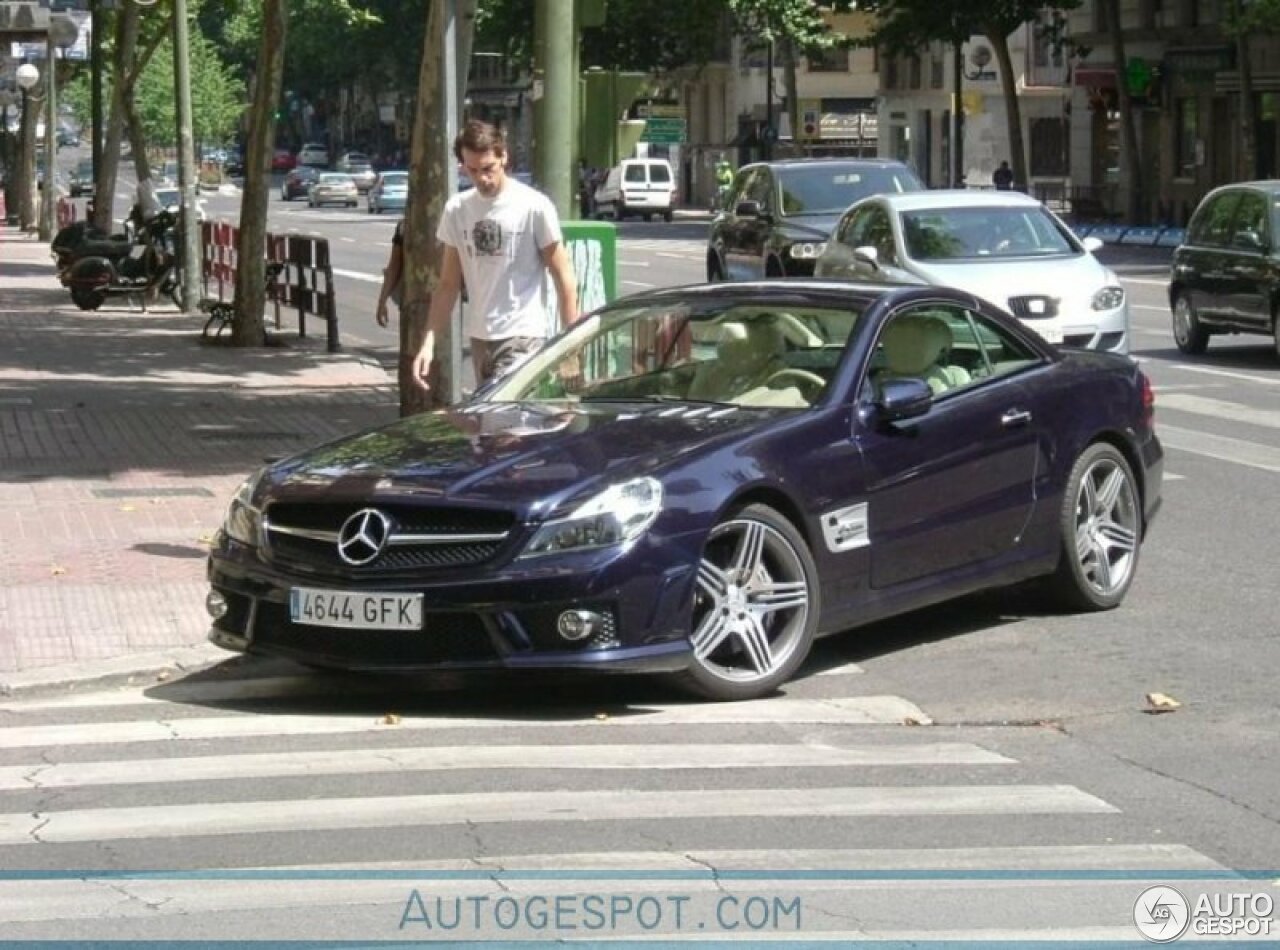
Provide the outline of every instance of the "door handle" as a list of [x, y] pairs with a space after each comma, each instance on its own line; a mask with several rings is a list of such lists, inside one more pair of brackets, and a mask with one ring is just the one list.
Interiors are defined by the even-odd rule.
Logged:
[[1001, 417], [1001, 425], [1006, 428], [1011, 428], [1023, 426], [1029, 424], [1032, 419], [1031, 411], [1019, 409], [1009, 409], [1004, 412]]

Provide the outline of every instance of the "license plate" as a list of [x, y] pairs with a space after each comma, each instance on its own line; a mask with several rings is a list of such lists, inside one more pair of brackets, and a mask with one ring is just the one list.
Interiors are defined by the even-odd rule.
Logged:
[[1041, 326], [1032, 324], [1032, 328], [1046, 341], [1053, 344], [1061, 344], [1064, 339], [1064, 334], [1061, 327], [1050, 325]]
[[290, 590], [290, 614], [293, 622], [316, 626], [356, 629], [416, 631], [422, 629], [423, 598], [420, 594], [369, 593], [295, 588]]

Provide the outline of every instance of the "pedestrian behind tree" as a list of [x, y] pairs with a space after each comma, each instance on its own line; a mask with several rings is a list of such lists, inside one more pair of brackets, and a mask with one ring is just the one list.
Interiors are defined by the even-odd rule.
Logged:
[[431, 297], [424, 340], [413, 361], [412, 376], [427, 391], [437, 338], [443, 333], [464, 282], [469, 296], [465, 330], [469, 338], [477, 385], [507, 372], [546, 340], [548, 316], [542, 300], [543, 273], [549, 273], [556, 290], [562, 327], [578, 320], [576, 281], [564, 244], [556, 208], [547, 196], [506, 174], [507, 150], [504, 133], [486, 122], [469, 121], [455, 139], [454, 153], [475, 186], [448, 200], [435, 235], [444, 248], [440, 279]]
[[398, 222], [392, 239], [392, 247], [387, 265], [383, 271], [383, 278], [379, 293], [375, 314], [377, 323], [385, 328], [389, 324], [388, 302], [392, 302], [399, 308], [402, 298], [403, 276], [403, 248], [402, 221]]
[[1014, 178], [1014, 176], [1007, 160], [1001, 162], [999, 166], [992, 175], [992, 180], [994, 185], [997, 190], [1011, 190]]

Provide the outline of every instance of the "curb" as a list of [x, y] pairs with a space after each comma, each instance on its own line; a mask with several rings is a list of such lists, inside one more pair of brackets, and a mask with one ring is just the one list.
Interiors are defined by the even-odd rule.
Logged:
[[141, 680], [163, 682], [178, 674], [188, 674], [233, 658], [237, 655], [209, 643], [148, 653], [125, 655], [103, 660], [78, 662], [4, 673], [0, 673], [0, 697], [23, 698], [90, 689], [103, 689], [135, 685]]

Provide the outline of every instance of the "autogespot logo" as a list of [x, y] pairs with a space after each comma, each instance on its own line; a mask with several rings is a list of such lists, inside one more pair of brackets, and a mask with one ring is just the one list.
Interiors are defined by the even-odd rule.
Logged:
[[1148, 940], [1157, 943], [1166, 943], [1178, 939], [1186, 932], [1190, 919], [1190, 906], [1184, 896], [1175, 888], [1165, 885], [1155, 885], [1144, 890], [1136, 900], [1134, 908], [1134, 922], [1141, 935]]

